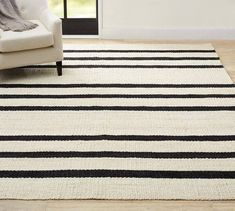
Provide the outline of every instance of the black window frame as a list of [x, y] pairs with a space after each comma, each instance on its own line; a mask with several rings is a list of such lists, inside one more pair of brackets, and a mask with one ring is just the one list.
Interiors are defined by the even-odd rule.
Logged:
[[96, 0], [96, 18], [68, 18], [67, 11], [68, 7], [67, 2], [69, 0], [63, 0], [64, 2], [64, 18], [62, 18], [63, 30], [63, 34], [66, 35], [98, 35], [98, 0]]

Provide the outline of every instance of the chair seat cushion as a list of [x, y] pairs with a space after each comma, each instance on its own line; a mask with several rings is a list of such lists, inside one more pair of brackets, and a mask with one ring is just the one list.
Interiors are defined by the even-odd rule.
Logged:
[[5, 53], [9, 52], [13, 52], [25, 50], [29, 50], [43, 48], [53, 46], [54, 42], [53, 38], [53, 34], [47, 30], [43, 24], [39, 21], [33, 21], [35, 20], [31, 21], [38, 24], [39, 25], [35, 29], [27, 31], [22, 32], [4, 31], [0, 31], [0, 52]]

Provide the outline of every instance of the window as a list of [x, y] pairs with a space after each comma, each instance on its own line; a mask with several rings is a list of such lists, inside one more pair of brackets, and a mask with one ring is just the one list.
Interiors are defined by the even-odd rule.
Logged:
[[49, 6], [55, 15], [56, 15], [62, 18], [63, 24], [63, 34], [72, 35], [97, 35], [98, 33], [98, 0], [49, 0]]

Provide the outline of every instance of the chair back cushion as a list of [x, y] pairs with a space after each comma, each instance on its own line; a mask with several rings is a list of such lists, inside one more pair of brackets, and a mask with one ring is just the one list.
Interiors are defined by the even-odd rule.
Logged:
[[41, 13], [44, 9], [48, 8], [48, 0], [16, 0], [16, 2], [20, 11], [21, 14], [24, 19], [32, 20], [36, 20], [39, 19]]

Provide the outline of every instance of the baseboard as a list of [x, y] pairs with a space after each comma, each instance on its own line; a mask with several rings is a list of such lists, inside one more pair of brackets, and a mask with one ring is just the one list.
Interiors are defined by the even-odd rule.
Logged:
[[167, 29], [145, 28], [146, 29], [136, 28], [104, 28], [100, 29], [100, 38], [103, 39], [150, 39], [155, 40], [153, 39], [166, 40], [202, 40], [235, 40], [235, 28], [187, 28]]

